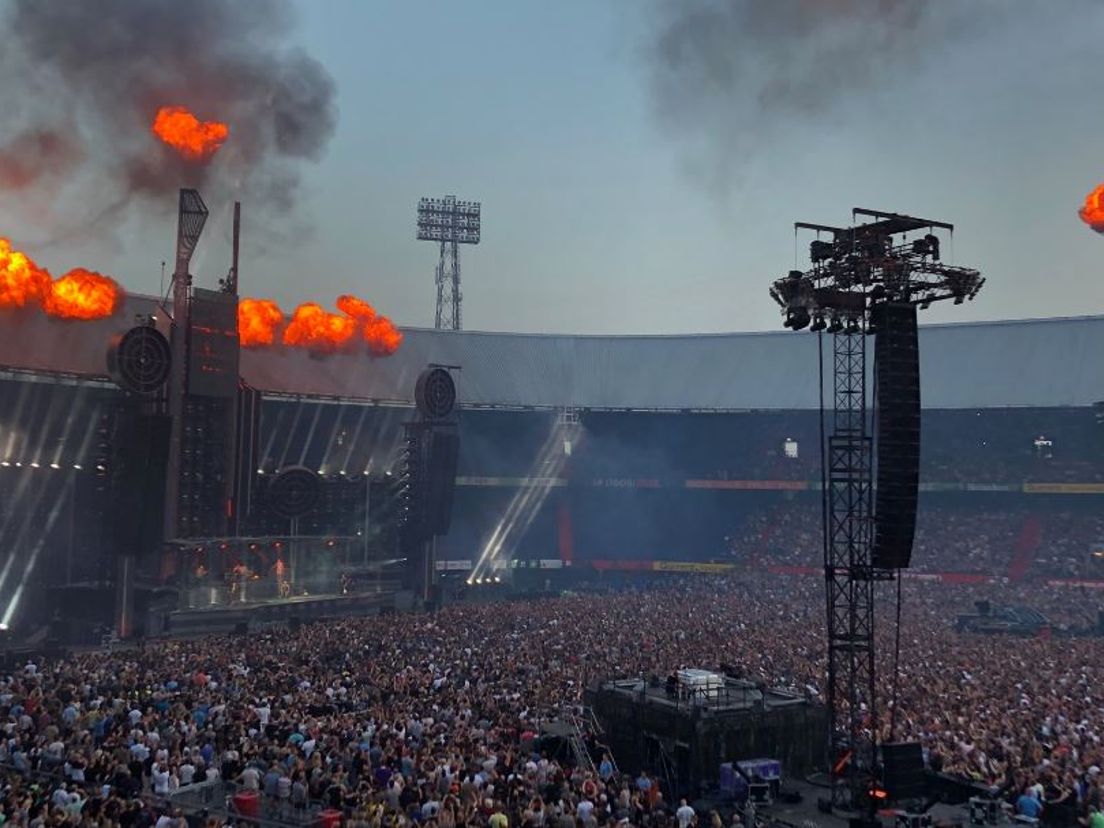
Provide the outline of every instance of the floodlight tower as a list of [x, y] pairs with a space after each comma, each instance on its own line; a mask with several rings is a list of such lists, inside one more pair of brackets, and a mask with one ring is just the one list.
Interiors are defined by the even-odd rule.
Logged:
[[[895, 580], [910, 561], [915, 527], [919, 471], [920, 387], [916, 310], [950, 298], [957, 305], [976, 296], [984, 282], [977, 270], [942, 263], [940, 233], [953, 233], [952, 224], [896, 214], [854, 208], [850, 227], [795, 223], [795, 230], [816, 233], [809, 246], [809, 270], [794, 270], [771, 284], [770, 295], [780, 306], [787, 329], [832, 333], [831, 377], [826, 377], [824, 353], [818, 350], [821, 406], [823, 546], [827, 612], [827, 688], [832, 804], [874, 816], [878, 727], [876, 700], [874, 632], [874, 595], [877, 582]], [[873, 400], [867, 390], [868, 357], [866, 336], [875, 334]]]
[[479, 244], [481, 228], [481, 206], [479, 202], [459, 201], [452, 194], [442, 198], [422, 198], [419, 202], [417, 212], [417, 239], [438, 242], [440, 246], [439, 261], [436, 271], [437, 299], [436, 303], [435, 328], [458, 330], [462, 328], [461, 312], [460, 261], [458, 244]]

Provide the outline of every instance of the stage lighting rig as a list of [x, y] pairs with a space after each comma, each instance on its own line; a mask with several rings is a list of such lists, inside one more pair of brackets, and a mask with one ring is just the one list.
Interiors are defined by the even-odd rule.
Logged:
[[[843, 317], [843, 323], [861, 327], [875, 305], [882, 301], [927, 306], [934, 302], [952, 300], [956, 305], [975, 298], [985, 281], [976, 270], [944, 264], [941, 260], [941, 241], [936, 232], [953, 233], [953, 224], [893, 213], [855, 208], [851, 220], [867, 219], [866, 223], [854, 223], [849, 227], [838, 227], [801, 222], [795, 223], [795, 230], [812, 231], [819, 235], [809, 245], [810, 268], [805, 271], [793, 270], [772, 284], [769, 294], [780, 307], [787, 327], [798, 331], [808, 326], [810, 319]], [[830, 234], [830, 241], [818, 237]], [[824, 330], [815, 324], [810, 330]]]
[[[895, 579], [909, 563], [914, 535], [919, 472], [920, 400], [919, 351], [916, 310], [947, 299], [959, 304], [976, 297], [984, 282], [977, 270], [942, 263], [940, 235], [953, 233], [952, 224], [897, 214], [855, 208], [849, 228], [796, 222], [795, 230], [812, 231], [807, 270], [792, 270], [772, 283], [768, 293], [781, 310], [785, 328], [831, 334], [830, 354], [818, 351], [821, 396], [823, 545], [828, 627], [826, 700], [830, 724], [831, 803], [872, 817], [878, 803], [870, 796], [876, 767], [878, 722], [874, 642], [875, 584]], [[872, 373], [866, 345], [868, 334], [875, 334]], [[867, 373], [875, 375], [876, 394], [868, 394]]]

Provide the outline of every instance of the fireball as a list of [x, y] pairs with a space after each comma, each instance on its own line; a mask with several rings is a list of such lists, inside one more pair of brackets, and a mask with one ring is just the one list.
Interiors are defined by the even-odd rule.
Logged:
[[0, 308], [22, 308], [29, 304], [38, 304], [50, 291], [51, 278], [48, 271], [41, 268], [25, 254], [13, 248], [9, 240], [0, 236]]
[[238, 324], [240, 343], [242, 347], [254, 347], [271, 345], [275, 342], [277, 329], [284, 319], [283, 313], [276, 302], [270, 300], [245, 298], [240, 300], [238, 308]]
[[186, 108], [178, 106], [166, 106], [159, 109], [151, 127], [152, 132], [163, 142], [174, 149], [185, 159], [193, 161], [205, 161], [210, 159], [218, 150], [228, 137], [229, 129], [227, 124], [216, 121], [201, 121]]
[[98, 319], [112, 316], [120, 306], [123, 292], [113, 278], [82, 268], [74, 268], [55, 281], [47, 269], [41, 268], [23, 252], [13, 249], [9, 240], [0, 236], [0, 308], [23, 308], [29, 305], [38, 306], [50, 316], [67, 319]]
[[303, 347], [316, 351], [326, 353], [335, 351], [347, 345], [356, 333], [358, 326], [357, 320], [345, 315], [331, 313], [315, 303], [304, 303], [297, 307], [283, 334], [283, 340], [285, 344]]
[[1095, 231], [1104, 234], [1104, 184], [1101, 184], [1086, 196], [1084, 203], [1079, 210], [1079, 215], [1082, 221]]
[[51, 284], [49, 293], [43, 298], [43, 308], [49, 315], [69, 319], [96, 319], [108, 317], [114, 314], [119, 304], [122, 292], [118, 284], [111, 278], [96, 272], [80, 268], [74, 268]]

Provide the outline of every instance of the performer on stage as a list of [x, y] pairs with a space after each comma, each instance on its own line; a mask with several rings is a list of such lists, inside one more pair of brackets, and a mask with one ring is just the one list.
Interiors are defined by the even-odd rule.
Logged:
[[279, 598], [290, 598], [291, 590], [291, 585], [286, 576], [287, 572], [287, 566], [282, 558], [278, 557], [273, 567], [273, 572], [277, 581]]
[[227, 575], [229, 582], [229, 598], [231, 603], [237, 600], [244, 601], [244, 584], [250, 574], [248, 567], [243, 563], [238, 561], [231, 569]]

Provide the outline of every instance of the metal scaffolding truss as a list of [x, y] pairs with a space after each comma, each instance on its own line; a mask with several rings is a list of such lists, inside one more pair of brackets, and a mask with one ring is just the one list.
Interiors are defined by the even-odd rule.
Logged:
[[823, 460], [823, 523], [828, 645], [827, 700], [831, 730], [829, 764], [832, 782], [832, 804], [873, 815], [878, 727], [875, 690], [874, 597], [876, 582], [896, 578], [895, 571], [873, 567], [874, 511], [874, 438], [872, 421], [868, 423], [866, 336], [875, 332], [874, 308], [890, 303], [928, 307], [932, 302], [950, 300], [957, 304], [974, 299], [985, 282], [977, 270], [943, 263], [940, 235], [954, 232], [950, 223], [855, 207], [849, 228], [797, 222], [794, 229], [816, 233], [809, 246], [809, 269], [792, 271], [771, 283], [770, 296], [779, 304], [786, 328], [832, 334], [832, 407], [825, 405], [824, 359], [821, 352], [821, 405]]
[[876, 721], [874, 645], [873, 635], [875, 575], [871, 566], [873, 442], [867, 423], [866, 372], [866, 334], [861, 330], [852, 333], [844, 332], [833, 334], [832, 421], [827, 443], [826, 482], [824, 493], [824, 558], [827, 605], [828, 650], [828, 695], [831, 721], [830, 758], [835, 778], [846, 783], [833, 786], [833, 805], [855, 808], [869, 790], [874, 764], [872, 722]]

